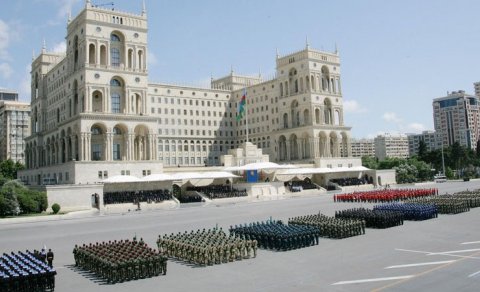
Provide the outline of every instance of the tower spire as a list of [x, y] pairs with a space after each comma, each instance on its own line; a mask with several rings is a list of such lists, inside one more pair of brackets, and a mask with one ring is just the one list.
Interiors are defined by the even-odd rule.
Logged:
[[69, 9], [68, 16], [67, 24], [69, 24], [71, 22], [72, 18], [72, 14], [71, 9]]
[[307, 34], [305, 41], [306, 39], [306, 49], [309, 49], [310, 48], [308, 39], [308, 35]]
[[36, 50], [32, 49], [32, 61], [36, 60], [35, 59], [35, 51]]
[[278, 60], [279, 56], [279, 52], [277, 47], [276, 49], [276, 57]]
[[85, 0], [85, 7], [88, 8], [92, 7], [91, 0]]
[[146, 7], [145, 0], [143, 0], [142, 3], [142, 16], [145, 16], [147, 12], [146, 9]]
[[42, 53], [46, 53], [46, 49], [47, 49], [46, 45], [46, 41], [44, 37], [43, 40]]
[[339, 54], [337, 43], [335, 41], [335, 54], [339, 55], [337, 54]]

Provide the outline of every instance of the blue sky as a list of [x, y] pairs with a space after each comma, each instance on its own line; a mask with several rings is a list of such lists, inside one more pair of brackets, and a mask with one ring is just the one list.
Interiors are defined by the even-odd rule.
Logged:
[[[337, 42], [341, 58], [342, 84], [346, 124], [352, 127], [352, 137], [372, 137], [380, 132], [416, 132], [433, 128], [431, 99], [443, 96], [449, 91], [462, 89], [473, 94], [473, 82], [480, 81], [480, 27], [478, 15], [480, 1], [416, 0], [389, 1], [379, 0], [338, 0], [334, 1], [312, 0], [282, 1], [266, 0], [145, 0], [149, 19], [149, 77], [151, 82], [164, 82], [194, 85], [205, 85], [211, 76], [218, 77], [228, 74], [231, 67], [239, 74], [259, 74], [270, 77], [275, 71], [275, 51], [285, 54], [304, 48], [307, 35], [311, 48], [333, 51]], [[33, 49], [38, 55], [45, 37], [48, 50], [63, 50], [67, 16], [70, 9], [75, 17], [84, 5], [84, 0], [0, 0], [0, 87], [18, 90], [23, 101], [29, 100], [29, 68]], [[115, 10], [141, 13], [142, 0], [116, 0]], [[92, 3], [107, 3], [111, 1], [96, 0]]]

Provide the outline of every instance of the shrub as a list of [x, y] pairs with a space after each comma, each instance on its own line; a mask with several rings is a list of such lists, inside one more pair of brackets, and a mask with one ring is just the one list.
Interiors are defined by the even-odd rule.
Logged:
[[60, 207], [61, 208], [59, 204], [55, 203], [52, 205], [52, 210], [54, 214], [56, 214], [60, 211]]

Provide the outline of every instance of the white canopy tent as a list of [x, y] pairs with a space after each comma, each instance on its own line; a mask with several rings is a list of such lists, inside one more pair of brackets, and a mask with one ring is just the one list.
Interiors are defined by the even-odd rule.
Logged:
[[142, 180], [134, 176], [126, 175], [116, 175], [118, 176], [113, 176], [102, 181], [102, 182], [107, 183], [122, 183], [135, 182], [139, 182]]
[[171, 175], [163, 173], [159, 173], [161, 174], [152, 174], [141, 178], [141, 181], [147, 181], [145, 182], [152, 181], [172, 181], [176, 179]]
[[184, 172], [172, 173], [171, 175], [174, 181], [175, 180], [182, 180], [203, 179], [210, 179], [229, 178], [235, 178], [239, 176], [232, 174], [233, 173], [223, 171], [215, 172], [211, 171], [213, 172]]
[[347, 168], [349, 167], [327, 168], [303, 168], [289, 169], [279, 172], [277, 172], [277, 175], [296, 175], [317, 174], [335, 173], [348, 172], [357, 172], [370, 170], [370, 169], [363, 166], [356, 166], [358, 167], [353, 167]]
[[271, 162], [259, 162], [255, 163], [252, 163], [241, 166], [236, 166], [224, 168], [224, 171], [237, 171], [256, 170], [269, 170], [286, 169], [290, 169], [297, 168], [296, 166], [292, 165], [282, 165]]

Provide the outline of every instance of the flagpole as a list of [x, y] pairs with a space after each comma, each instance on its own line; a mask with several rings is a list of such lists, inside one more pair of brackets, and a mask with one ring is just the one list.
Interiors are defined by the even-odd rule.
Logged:
[[244, 88], [245, 100], [245, 108], [246, 112], [245, 116], [246, 120], [246, 142], [250, 141], [248, 139], [248, 108], [247, 93], [246, 88]]

